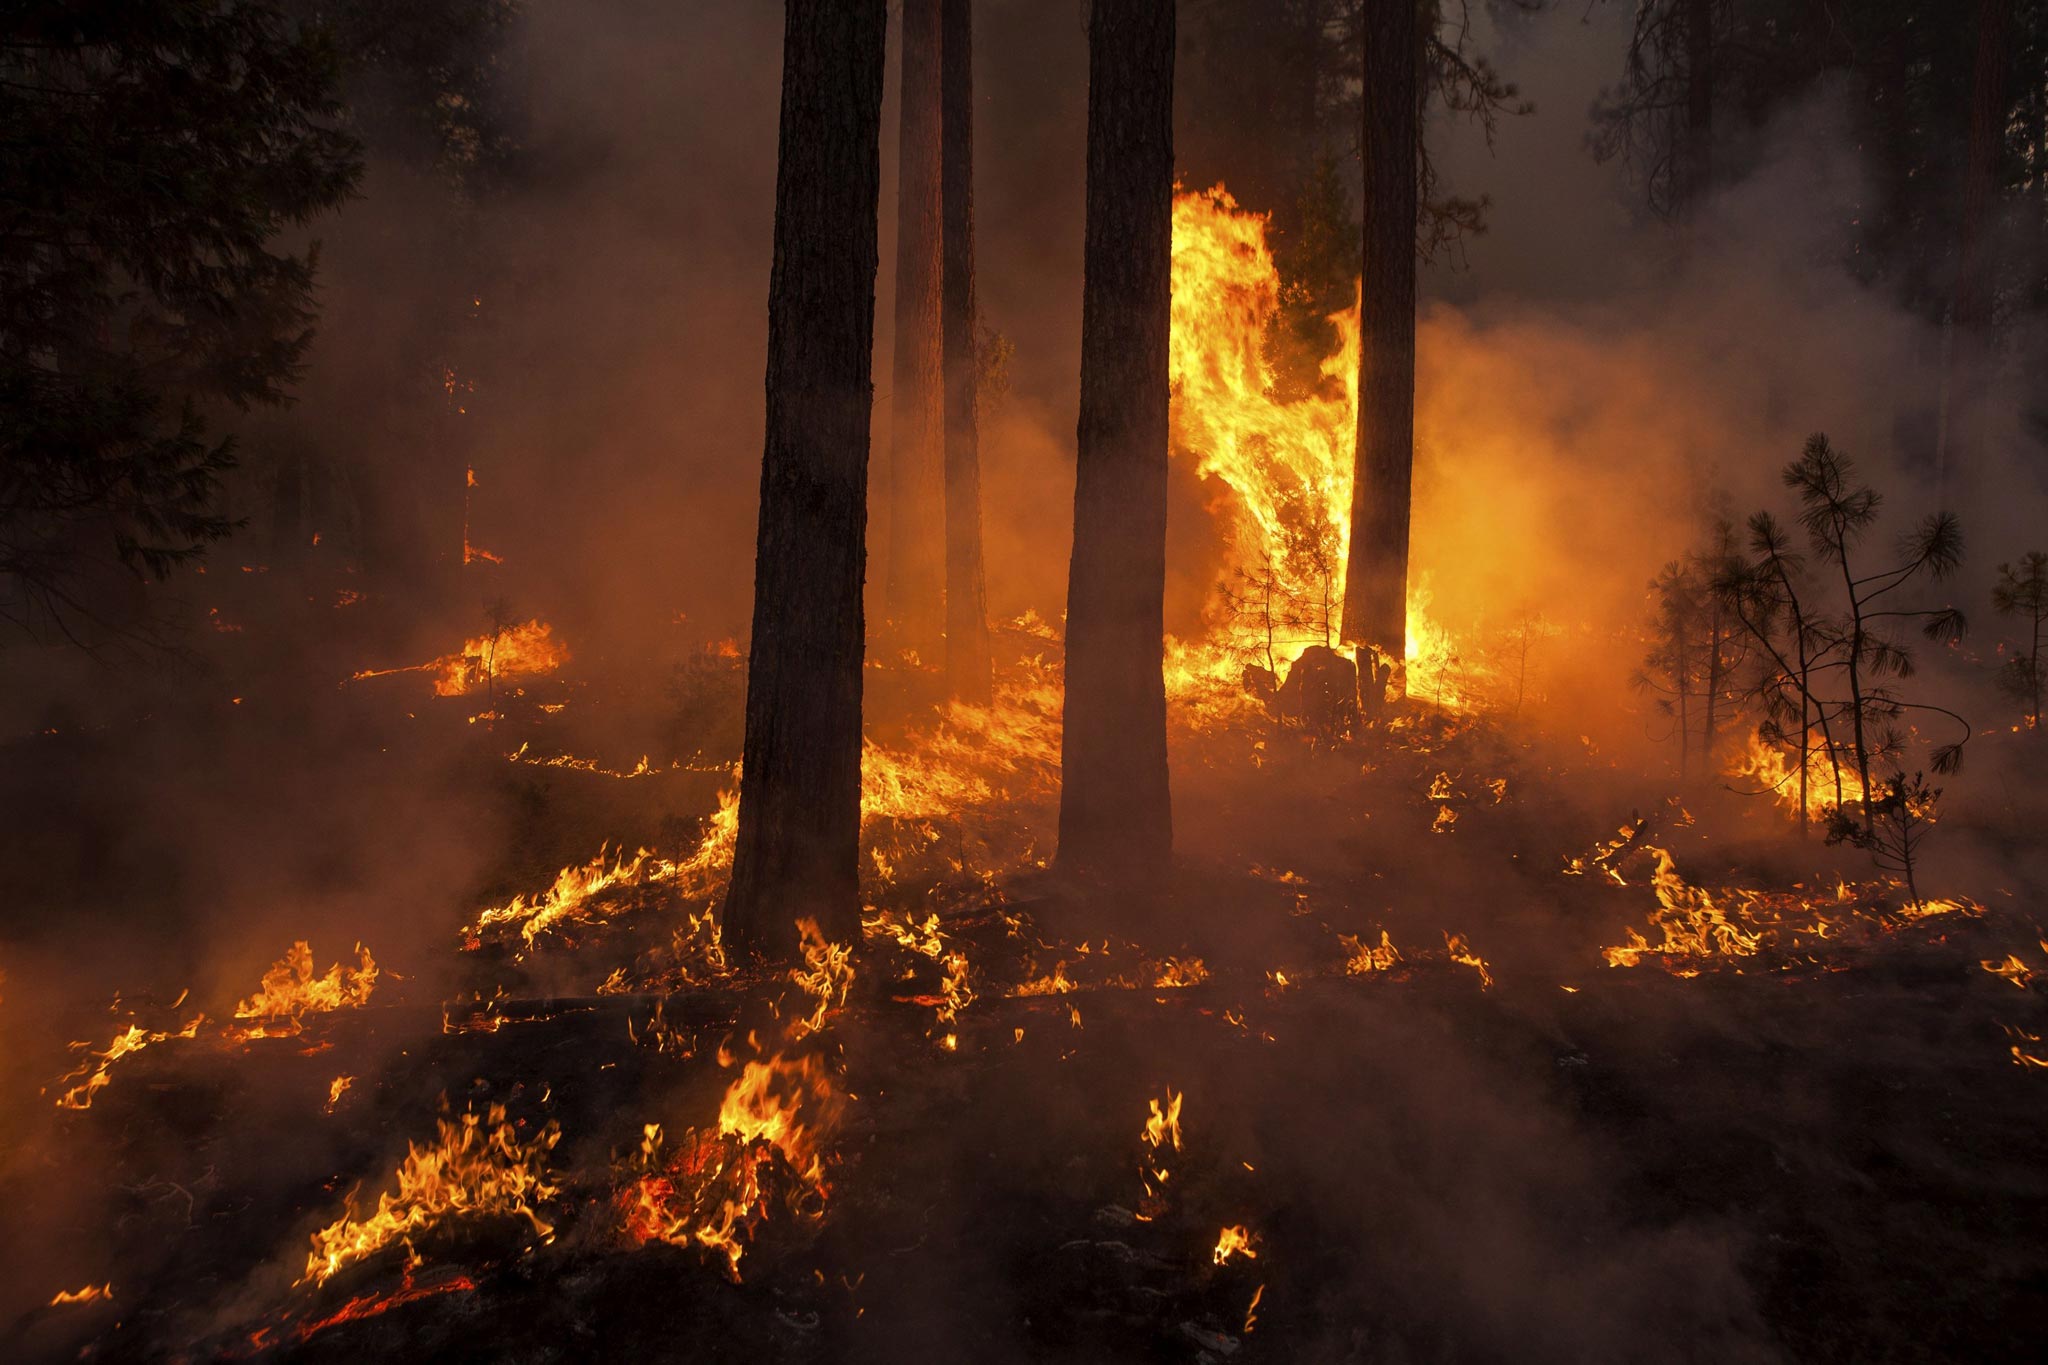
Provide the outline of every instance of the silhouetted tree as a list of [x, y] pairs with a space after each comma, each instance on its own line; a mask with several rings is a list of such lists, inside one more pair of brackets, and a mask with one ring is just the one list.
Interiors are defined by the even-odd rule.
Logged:
[[2044, 684], [2043, 671], [2043, 646], [2048, 640], [2048, 553], [2031, 551], [2016, 564], [2000, 564], [1993, 592], [1994, 607], [2002, 615], [2018, 620], [2025, 632], [1998, 675], [2001, 687], [2025, 707], [2025, 722], [2030, 729], [2039, 731]]
[[336, 67], [327, 41], [262, 0], [141, 0], [113, 6], [26, 0], [0, 17], [0, 620], [44, 638], [145, 632], [140, 620], [108, 610], [110, 571], [160, 579], [233, 529], [218, 505], [222, 478], [235, 462], [232, 440], [208, 434], [208, 415], [283, 402], [312, 339], [315, 248], [279, 249], [279, 238], [346, 200], [360, 171], [356, 140], [337, 126]]
[[902, 17], [897, 193], [897, 227], [890, 457], [884, 479], [887, 542], [884, 605], [896, 645], [917, 651], [924, 662], [936, 664], [943, 622], [945, 507], [942, 488], [947, 434], [947, 393], [943, 378], [943, 69], [942, 0], [905, 0]]
[[1069, 581], [1059, 860], [1063, 868], [1088, 872], [1156, 873], [1169, 860], [1172, 845], [1162, 652], [1168, 438], [1174, 0], [1094, 0], [1091, 12], [1084, 301], [1073, 548]]
[[[1467, 48], [1464, 7], [1441, 0], [1355, 0], [1340, 45], [1360, 52], [1359, 151], [1365, 201], [1360, 282], [1361, 332], [1357, 444], [1342, 636], [1358, 650], [1361, 707], [1370, 715], [1382, 709], [1388, 687], [1397, 683], [1405, 658], [1407, 575], [1414, 447], [1416, 253], [1432, 254], [1483, 225], [1485, 201], [1442, 196], [1421, 136], [1422, 103], [1432, 94], [1446, 110], [1478, 119], [1490, 134], [1499, 113], [1528, 111], [1514, 87]], [[1535, 8], [1534, 0], [1509, 0], [1518, 10]]]
[[1361, 335], [1356, 460], [1343, 627], [1345, 641], [1359, 646], [1361, 698], [1368, 713], [1376, 712], [1404, 657], [1411, 483], [1414, 446], [1416, 239], [1422, 53], [1415, 0], [1368, 0], [1363, 31], [1364, 77], [1360, 149], [1366, 201], [1361, 276]]
[[978, 427], [978, 397], [983, 374], [979, 357], [980, 331], [976, 303], [973, 192], [972, 0], [942, 0], [942, 226], [943, 248], [942, 324], [945, 401], [944, 429], [945, 575], [946, 672], [949, 696], [969, 702], [987, 703], [992, 685], [982, 537]]
[[879, 131], [886, 16], [885, 0], [787, 0], [766, 385], [767, 403], [743, 765], [735, 858], [722, 924], [728, 950], [785, 958], [797, 949], [796, 920], [813, 917], [828, 940], [857, 941], [863, 641], [862, 595], [879, 186]]

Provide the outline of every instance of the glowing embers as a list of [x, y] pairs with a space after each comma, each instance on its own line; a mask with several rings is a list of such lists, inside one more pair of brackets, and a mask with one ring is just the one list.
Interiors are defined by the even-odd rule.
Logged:
[[[829, 1193], [823, 1140], [837, 1127], [844, 1101], [816, 1038], [845, 999], [852, 981], [851, 945], [826, 941], [813, 920], [798, 921], [804, 961], [787, 978], [808, 1001], [802, 1009], [775, 1012], [787, 1021], [775, 1053], [746, 1061], [723, 1095], [715, 1129], [693, 1130], [671, 1150], [658, 1123], [645, 1124], [640, 1151], [629, 1169], [630, 1180], [617, 1199], [625, 1235], [636, 1244], [654, 1240], [716, 1251], [735, 1280], [746, 1248], [770, 1219], [798, 1226], [819, 1222]], [[721, 1046], [721, 1066], [740, 1060]]]
[[337, 962], [323, 975], [315, 976], [313, 954], [307, 941], [299, 940], [263, 975], [256, 994], [236, 1004], [234, 1016], [241, 1026], [229, 1029], [228, 1036], [237, 1039], [292, 1037], [301, 1034], [308, 1016], [366, 1005], [380, 974], [372, 955], [359, 942], [356, 947], [360, 965], [351, 969]]
[[548, 1180], [548, 1159], [561, 1134], [552, 1119], [529, 1138], [522, 1138], [502, 1105], [493, 1104], [483, 1116], [471, 1111], [437, 1120], [437, 1137], [429, 1144], [409, 1144], [408, 1155], [395, 1174], [395, 1188], [380, 1192], [374, 1212], [358, 1217], [352, 1197], [343, 1216], [314, 1234], [301, 1282], [323, 1283], [343, 1268], [402, 1243], [408, 1247], [408, 1260], [418, 1262], [413, 1245], [422, 1234], [450, 1223], [496, 1218], [524, 1220], [534, 1237], [546, 1242], [554, 1229], [538, 1210], [559, 1192]]
[[821, 1057], [808, 1055], [746, 1062], [724, 1096], [715, 1130], [689, 1133], [671, 1151], [658, 1124], [646, 1124], [635, 1177], [618, 1198], [627, 1237], [638, 1244], [652, 1241], [698, 1246], [717, 1252], [735, 1280], [747, 1245], [765, 1221], [779, 1217], [794, 1224], [820, 1221], [830, 1191], [820, 1139], [835, 1125], [842, 1100]]

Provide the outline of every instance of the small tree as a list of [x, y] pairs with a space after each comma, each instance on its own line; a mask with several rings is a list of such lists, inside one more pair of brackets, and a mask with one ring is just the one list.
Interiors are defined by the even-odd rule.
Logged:
[[1809, 437], [1800, 459], [1787, 466], [1781, 478], [1800, 500], [1800, 518], [1816, 560], [1841, 577], [1843, 611], [1823, 627], [1830, 649], [1840, 649], [1848, 686], [1847, 721], [1859, 785], [1864, 795], [1866, 837], [1875, 838], [1871, 766], [1900, 748], [1898, 722], [1906, 711], [1930, 711], [1946, 716], [1962, 729], [1962, 738], [1934, 750], [1931, 763], [1937, 773], [1955, 772], [1970, 732], [1964, 719], [1944, 707], [1902, 701], [1884, 682], [1913, 675], [1912, 655], [1892, 638], [1887, 627], [1896, 622], [1917, 623], [1926, 637], [1937, 642], [1958, 639], [1967, 627], [1963, 613], [1951, 606], [1920, 608], [1893, 605], [1900, 590], [1918, 580], [1944, 581], [1962, 561], [1961, 525], [1951, 512], [1930, 513], [1904, 542], [1895, 563], [1865, 572], [1855, 552], [1877, 519], [1882, 500], [1875, 490], [1856, 481], [1853, 462], [1833, 449], [1824, 433]]
[[2001, 615], [2019, 620], [2023, 628], [2023, 638], [1998, 672], [2001, 688], [2025, 707], [2025, 722], [2029, 729], [2039, 729], [2043, 688], [2042, 658], [2044, 639], [2048, 637], [2048, 553], [2033, 550], [2015, 564], [2000, 564], [1992, 595], [1995, 608]]
[[1879, 869], [1898, 874], [1906, 883], [1909, 905], [1920, 906], [1916, 872], [1921, 842], [1937, 820], [1941, 788], [1929, 788], [1922, 774], [1915, 772], [1910, 778], [1899, 772], [1884, 780], [1872, 797], [1864, 802], [1864, 819], [1860, 824], [1838, 806], [1829, 813], [1827, 842], [1847, 842], [1868, 852]]
[[[1801, 824], [1808, 816], [1816, 732], [1834, 777], [1837, 811], [1854, 800], [1863, 808], [1855, 842], [1869, 848], [1881, 841], [1878, 806], [1889, 797], [1872, 783], [1872, 770], [1904, 748], [1903, 719], [1913, 711], [1946, 716], [1961, 732], [1960, 737], [1935, 749], [1930, 762], [1937, 773], [1955, 772], [1971, 730], [1961, 716], [1939, 705], [1901, 699], [1890, 683], [1913, 675], [1913, 658], [1891, 633], [1899, 622], [1916, 624], [1930, 640], [1958, 639], [1967, 623], [1953, 606], [1900, 605], [1902, 589], [1918, 581], [1943, 582], [1961, 561], [1960, 524], [1948, 513], [1931, 514], [1902, 542], [1893, 562], [1874, 568], [1858, 553], [1881, 508], [1880, 494], [1856, 480], [1853, 464], [1818, 433], [1783, 473], [1783, 483], [1797, 495], [1810, 553], [1802, 556], [1768, 511], [1749, 519], [1750, 559], [1730, 558], [1715, 578], [1715, 590], [1756, 647], [1761, 665], [1753, 690], [1764, 708], [1759, 738], [1792, 748], [1797, 755]], [[1846, 838], [1830, 813], [1830, 839]]]

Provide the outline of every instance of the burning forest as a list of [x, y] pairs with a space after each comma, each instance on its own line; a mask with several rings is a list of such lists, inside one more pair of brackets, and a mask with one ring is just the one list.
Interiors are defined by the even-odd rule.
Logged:
[[2048, 604], [2048, 307], [2048, 14], [2032, 5], [1366, 0], [719, 0], [705, 5], [51, 1], [4, 19], [0, 356], [0, 833], [12, 889], [0, 930], [0, 1198], [8, 1209], [0, 1354], [21, 1361], [1577, 1361], [2035, 1360], [2048, 1348], [2048, 755], [2040, 718]]

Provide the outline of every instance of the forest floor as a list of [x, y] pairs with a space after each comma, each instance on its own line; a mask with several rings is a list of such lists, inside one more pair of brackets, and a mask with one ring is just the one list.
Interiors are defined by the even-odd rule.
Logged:
[[[815, 1198], [759, 1221], [733, 1273], [722, 1251], [622, 1235], [631, 1159], [649, 1122], [673, 1134], [710, 1123], [736, 1071], [721, 1055], [790, 1010], [779, 974], [717, 974], [668, 990], [596, 988], [676, 916], [659, 895], [631, 898], [544, 952], [458, 951], [469, 914], [587, 858], [601, 841], [686, 849], [714, 808], [720, 774], [677, 770], [633, 780], [502, 762], [512, 740], [449, 723], [431, 746], [401, 724], [350, 767], [359, 789], [479, 791], [482, 856], [381, 908], [386, 976], [367, 1005], [317, 1017], [296, 1038], [171, 1040], [124, 1059], [86, 1111], [52, 1108], [63, 1042], [107, 1023], [50, 1005], [99, 949], [117, 986], [176, 994], [176, 923], [110, 947], [109, 918], [10, 926], [10, 952], [48, 972], [8, 971], [8, 1004], [52, 1016], [13, 1030], [0, 1205], [17, 1212], [0, 1333], [8, 1359], [1010, 1361], [2040, 1360], [2048, 1333], [2048, 1076], [2041, 980], [1986, 970], [2011, 954], [2040, 970], [2045, 863], [2026, 841], [1938, 892], [1968, 899], [1921, 917], [1854, 881], [1871, 875], [1723, 791], [1681, 804], [1490, 724], [1417, 717], [1398, 731], [1314, 751], [1283, 737], [1188, 739], [1176, 746], [1177, 873], [1139, 895], [1066, 884], [1037, 864], [1049, 809], [1037, 797], [912, 831], [925, 856], [875, 898], [910, 921], [935, 912], [975, 997], [943, 1024], [937, 961], [874, 933], [825, 1029], [803, 1041], [839, 1095]], [[318, 1284], [300, 1283], [309, 1236], [351, 1198], [368, 1207], [440, 1116], [501, 1103], [522, 1140], [559, 1125], [539, 1217], [444, 1217]], [[1661, 938], [1652, 846], [1670, 852], [1698, 927], [1702, 889], [1749, 951], [1650, 952], [1611, 966], [1602, 950]], [[71, 791], [38, 796], [53, 828], [104, 796], [122, 749], [80, 744]], [[77, 895], [146, 883], [150, 856], [131, 850]], [[1634, 812], [1652, 820], [1611, 862], [1568, 875]], [[1179, 1147], [1145, 1140], [1148, 1117], [1177, 1107]], [[108, 1297], [50, 1306], [53, 1290], [109, 1284]], [[1224, 1228], [1243, 1228], [1254, 1254], [1216, 1255]], [[255, 982], [224, 972], [211, 1012]], [[276, 956], [266, 923], [240, 960]], [[968, 852], [1009, 850], [990, 876]], [[204, 899], [186, 877], [163, 901]]]

